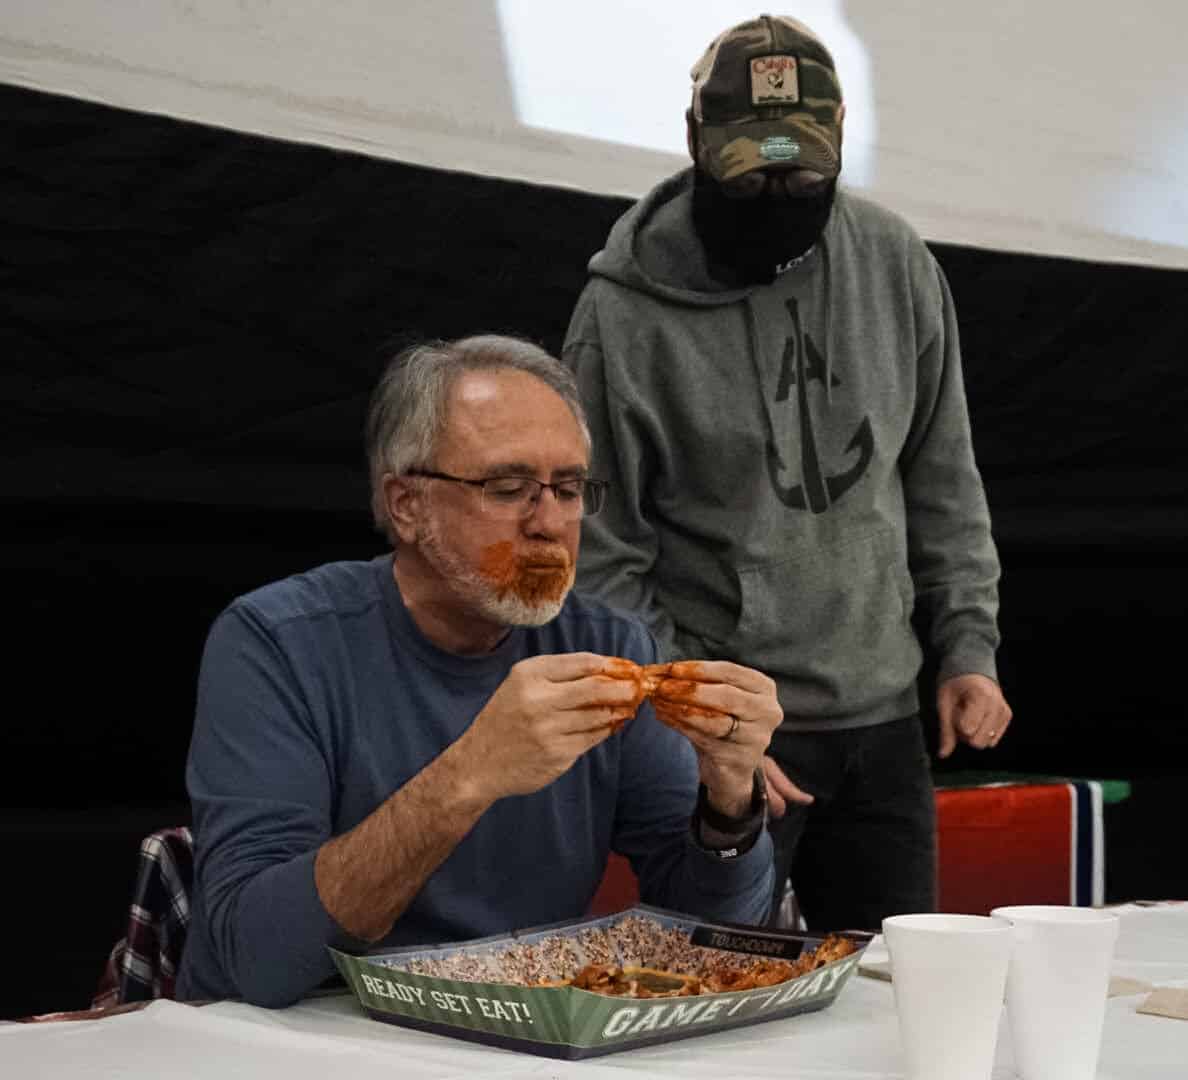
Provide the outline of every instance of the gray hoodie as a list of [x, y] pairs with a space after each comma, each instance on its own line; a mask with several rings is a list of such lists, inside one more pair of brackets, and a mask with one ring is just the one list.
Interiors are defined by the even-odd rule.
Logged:
[[643, 617], [672, 657], [729, 659], [764, 671], [776, 681], [788, 730], [860, 727], [909, 715], [918, 707], [915, 683], [922, 655], [910, 621], [915, 603], [925, 607], [944, 677], [972, 671], [995, 677], [998, 564], [984, 491], [973, 457], [953, 304], [942, 272], [917, 234], [896, 215], [840, 190], [822, 241], [769, 286], [726, 289], [709, 274], [691, 219], [691, 170], [665, 181], [622, 216], [590, 266], [591, 278], [573, 314], [563, 356], [578, 376], [594, 442], [593, 475], [611, 481], [607, 507], [584, 524], [578, 586]]

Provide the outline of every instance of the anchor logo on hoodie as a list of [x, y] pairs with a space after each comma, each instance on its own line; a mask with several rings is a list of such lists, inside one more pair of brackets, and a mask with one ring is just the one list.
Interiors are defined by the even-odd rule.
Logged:
[[767, 461], [769, 477], [779, 499], [791, 509], [810, 509], [815, 515], [824, 512], [847, 492], [864, 474], [873, 457], [874, 441], [869, 417], [864, 417], [846, 447], [847, 455], [857, 451], [858, 457], [849, 468], [832, 475], [823, 472], [814, 432], [812, 412], [809, 403], [810, 383], [819, 382], [826, 392], [842, 383], [836, 374], [828, 371], [823, 357], [812, 341], [803, 332], [797, 303], [794, 298], [785, 302], [792, 321], [792, 333], [785, 342], [780, 378], [775, 401], [780, 402], [789, 400], [791, 387], [795, 385], [801, 449], [801, 483], [786, 485], [779, 476], [786, 468], [773, 438], [768, 440]]

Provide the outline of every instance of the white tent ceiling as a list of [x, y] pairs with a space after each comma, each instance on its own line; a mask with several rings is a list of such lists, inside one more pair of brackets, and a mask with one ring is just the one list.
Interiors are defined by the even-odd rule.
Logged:
[[[338, 0], [6, 0], [0, 8], [0, 81], [120, 106], [413, 163], [633, 197], [685, 162], [683, 123], [690, 64], [716, 32], [757, 12], [753, 6], [722, 0], [599, 0], [598, 4], [551, 0]], [[990, 5], [981, 0], [803, 0], [785, 10], [813, 26], [835, 50], [848, 100], [844, 181], [904, 214], [930, 240], [1017, 251], [1188, 268], [1188, 102], [1181, 49], [1188, 32], [1186, 0], [1006, 0]]]

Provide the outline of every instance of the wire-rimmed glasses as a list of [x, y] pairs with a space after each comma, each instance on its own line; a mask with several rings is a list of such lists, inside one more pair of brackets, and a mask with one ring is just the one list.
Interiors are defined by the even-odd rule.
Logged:
[[566, 520], [577, 520], [584, 516], [597, 513], [603, 506], [608, 485], [606, 481], [579, 476], [552, 482], [544, 482], [531, 477], [506, 475], [479, 479], [465, 478], [431, 470], [409, 469], [407, 475], [424, 477], [468, 485], [479, 489], [482, 510], [493, 518], [508, 520], [526, 518], [533, 513], [546, 488], [551, 491]]

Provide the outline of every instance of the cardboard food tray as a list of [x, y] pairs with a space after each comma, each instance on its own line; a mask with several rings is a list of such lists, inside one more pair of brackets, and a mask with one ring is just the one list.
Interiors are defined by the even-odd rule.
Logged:
[[[556, 1058], [582, 1059], [824, 1009], [832, 1003], [855, 970], [872, 935], [851, 930], [843, 934], [857, 946], [854, 952], [799, 977], [770, 987], [678, 997], [640, 998], [608, 996], [568, 986], [554, 987], [499, 981], [505, 971], [514, 971], [513, 979], [557, 978], [573, 973], [574, 954], [591, 963], [608, 959], [585, 952], [591, 942], [632, 942], [615, 960], [625, 964], [647, 962], [647, 941], [664, 942], [658, 949], [695, 946], [735, 956], [791, 959], [821, 943], [824, 935], [707, 922], [643, 904], [614, 915], [564, 922], [446, 946], [379, 949], [358, 956], [331, 949], [334, 961], [365, 1012], [375, 1020]], [[569, 971], [555, 971], [558, 949], [570, 958]], [[433, 971], [465, 972], [466, 978], [437, 977]], [[626, 955], [644, 935], [641, 955]]]

